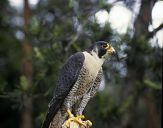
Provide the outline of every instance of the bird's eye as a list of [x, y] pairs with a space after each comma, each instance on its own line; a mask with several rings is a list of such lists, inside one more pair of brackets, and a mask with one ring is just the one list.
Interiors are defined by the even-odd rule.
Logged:
[[102, 47], [105, 48], [107, 47], [107, 44], [102, 44]]

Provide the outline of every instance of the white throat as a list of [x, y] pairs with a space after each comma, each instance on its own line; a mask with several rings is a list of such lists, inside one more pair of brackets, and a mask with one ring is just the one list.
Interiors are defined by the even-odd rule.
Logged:
[[87, 52], [83, 52], [83, 53], [85, 57], [85, 63], [86, 67], [90, 70], [91, 73], [92, 71], [92, 74], [96, 74], [96, 76], [98, 72], [102, 66], [104, 62], [104, 59], [103, 58], [99, 58], [97, 54], [95, 52], [91, 52], [91, 54]]

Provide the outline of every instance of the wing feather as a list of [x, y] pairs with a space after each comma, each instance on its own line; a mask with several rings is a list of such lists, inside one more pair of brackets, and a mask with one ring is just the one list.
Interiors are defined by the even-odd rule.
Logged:
[[61, 106], [63, 104], [64, 100], [77, 80], [80, 73], [81, 67], [82, 69], [83, 63], [85, 58], [83, 53], [82, 52], [78, 52], [70, 57], [66, 62], [63, 67], [60, 73], [55, 92], [55, 94], [51, 101], [49, 105], [49, 109], [44, 122], [42, 128], [48, 128], [50, 124], [50, 123]]

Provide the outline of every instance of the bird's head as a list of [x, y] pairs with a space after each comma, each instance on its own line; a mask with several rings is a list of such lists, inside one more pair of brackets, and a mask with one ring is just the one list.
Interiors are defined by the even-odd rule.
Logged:
[[92, 52], [96, 53], [99, 58], [104, 58], [105, 59], [110, 56], [114, 54], [115, 54], [115, 49], [111, 46], [112, 45], [107, 42], [103, 41], [99, 41], [95, 43], [94, 43], [90, 49], [90, 52]]

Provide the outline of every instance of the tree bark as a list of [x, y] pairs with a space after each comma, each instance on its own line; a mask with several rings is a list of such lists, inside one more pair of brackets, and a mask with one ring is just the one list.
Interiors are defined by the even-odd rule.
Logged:
[[[23, 41], [22, 44], [22, 60], [21, 65], [22, 71], [22, 75], [26, 77], [26, 79], [28, 82], [28, 83], [29, 88], [28, 86], [29, 90], [32, 84], [32, 76], [33, 72], [31, 59], [32, 47], [30, 43], [28, 38], [29, 36], [28, 30], [29, 26], [30, 13], [30, 9], [29, 5], [28, 0], [24, 0], [24, 9], [23, 13], [24, 23], [24, 32], [25, 36]], [[23, 102], [24, 106], [23, 109], [21, 111], [21, 122], [20, 127], [23, 128], [30, 128], [34, 127], [32, 125], [32, 98], [27, 95], [29, 94], [24, 94], [23, 96], [24, 104]]]
[[163, 23], [151, 32], [148, 33], [147, 38], [152, 38], [157, 32], [163, 28]]
[[[142, 46], [141, 48], [141, 42], [139, 42], [138, 38], [142, 36], [144, 36], [145, 43], [147, 43], [149, 38], [148, 37], [149, 34], [148, 27], [151, 21], [151, 14], [152, 8], [156, 0], [146, 1], [148, 0], [142, 0], [142, 3], [139, 14], [135, 22], [135, 32], [134, 36], [130, 42], [129, 44], [130, 48], [127, 53], [128, 55], [127, 63], [128, 67], [128, 72], [126, 80], [127, 81], [126, 90], [124, 96], [125, 97], [132, 94], [133, 98], [132, 104], [128, 110], [128, 115], [127, 113], [128, 119], [124, 125], [124, 128], [129, 127], [137, 127], [138, 124], [134, 124], [136, 123], [131, 121], [136, 121], [137, 118], [135, 116], [137, 113], [137, 109], [139, 108], [138, 103], [140, 98], [141, 99], [142, 98], [142, 94], [144, 90], [144, 86], [139, 84], [143, 84], [143, 80], [145, 73], [146, 68], [144, 56], [144, 50]], [[148, 112], [148, 118], [151, 119], [151, 122], [146, 122], [149, 124], [145, 124], [150, 128], [149, 126], [153, 126], [153, 128], [158, 128], [158, 125], [155, 125], [158, 123], [159, 125], [159, 121], [153, 120], [152, 121], [153, 117], [151, 117], [151, 115], [155, 115], [155, 116], [158, 120], [158, 114], [154, 112], [156, 112], [156, 108], [155, 104], [147, 104]], [[158, 29], [154, 30], [157, 31], [157, 30]]]
[[152, 22], [151, 15], [152, 12], [152, 9], [156, 1], [157, 0], [149, 0], [151, 1], [146, 0], [142, 0], [142, 3], [139, 14], [135, 22], [135, 35], [137, 36], [142, 35], [146, 35], [150, 32], [148, 30], [149, 24], [153, 23]]

